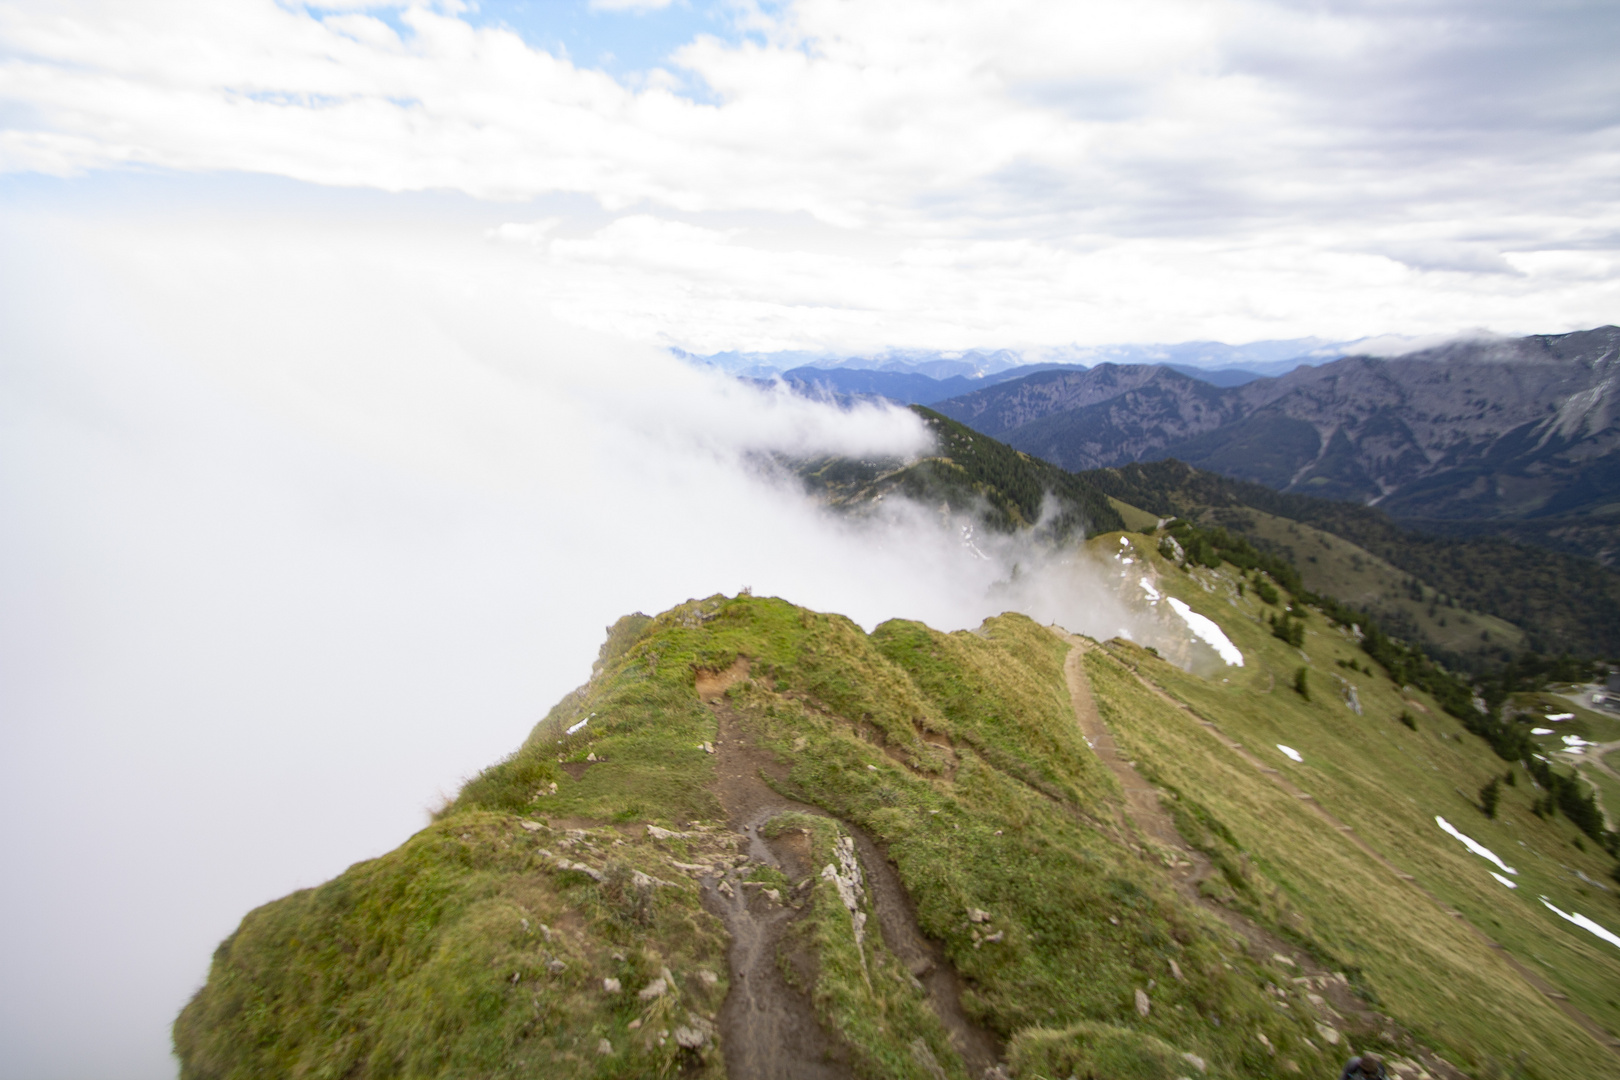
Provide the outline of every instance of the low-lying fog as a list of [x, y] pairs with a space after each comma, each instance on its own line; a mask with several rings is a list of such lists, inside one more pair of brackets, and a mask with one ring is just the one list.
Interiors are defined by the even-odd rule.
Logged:
[[392, 848], [424, 822], [424, 810], [466, 776], [515, 747], [551, 703], [585, 678], [606, 625], [622, 614], [745, 587], [873, 624], [896, 615], [959, 629], [1010, 607], [1104, 637], [1151, 620], [1133, 578], [1075, 557], [1054, 560], [1006, 539], [969, 545], [931, 509], [898, 507], [862, 524], [833, 517], [750, 464], [760, 451], [910, 455], [926, 448], [922, 426], [906, 411], [831, 408], [692, 371], [656, 348], [585, 334], [555, 319], [518, 262], [473, 230], [412, 232], [217, 213], [84, 219], [39, 215], [0, 222], [0, 634], [5, 960], [0, 966], [0, 1078], [171, 1076], [167, 1024], [204, 976], [211, 950], [250, 908]]

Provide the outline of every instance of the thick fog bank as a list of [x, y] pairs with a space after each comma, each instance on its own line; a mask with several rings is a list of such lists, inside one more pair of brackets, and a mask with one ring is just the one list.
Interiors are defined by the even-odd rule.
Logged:
[[423, 822], [423, 808], [517, 744], [550, 704], [585, 677], [606, 625], [622, 614], [743, 587], [873, 624], [898, 615], [958, 629], [1009, 608], [1107, 637], [1134, 624], [1115, 583], [1082, 556], [1045, 554], [1013, 538], [970, 536], [932, 509], [899, 505], [859, 522], [832, 515], [756, 464], [761, 452], [909, 455], [926, 449], [925, 429], [904, 410], [834, 408], [683, 367], [661, 350], [567, 329], [501, 248], [475, 238], [371, 233], [250, 219], [151, 222], [130, 218], [0, 220], [0, 752], [6, 964], [0, 977], [0, 1078], [169, 1076], [167, 1024], [204, 976], [210, 952], [249, 908], [392, 848]]

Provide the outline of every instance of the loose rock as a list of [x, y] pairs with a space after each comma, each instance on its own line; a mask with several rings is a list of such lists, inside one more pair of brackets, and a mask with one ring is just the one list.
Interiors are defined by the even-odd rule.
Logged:
[[603, 978], [603, 988], [606, 993], [615, 994], [621, 992], [621, 984], [619, 979], [611, 977]]
[[1146, 992], [1139, 988], [1135, 990], [1135, 1004], [1136, 1010], [1143, 1018], [1149, 1015], [1151, 1008], [1150, 1000]]

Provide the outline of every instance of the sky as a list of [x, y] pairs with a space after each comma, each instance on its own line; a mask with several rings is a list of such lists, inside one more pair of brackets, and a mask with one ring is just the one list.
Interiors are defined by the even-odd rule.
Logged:
[[555, 700], [585, 678], [607, 623], [747, 586], [871, 624], [898, 615], [958, 629], [1008, 607], [1094, 634], [1167, 632], [1119, 593], [1114, 569], [975, 536], [905, 505], [862, 525], [828, 516], [759, 463], [767, 452], [917, 453], [926, 441], [909, 413], [819, 406], [676, 363], [669, 351], [1060, 349], [1109, 343], [1555, 332], [1617, 321], [1619, 10], [1610, 4], [912, 3], [365, 3], [0, 1], [0, 816], [0, 1047], [0, 1080], [172, 1077], [166, 1026], [206, 975], [210, 952], [247, 910], [398, 845], [461, 780], [515, 747]]
[[1620, 229], [1620, 68], [1611, 62], [1620, 16], [1614, 4], [1438, 0], [1297, 4], [1249, 0], [971, 4], [951, 3], [554, 2], [312, 5], [268, 0], [13, 0], [0, 6], [0, 171], [71, 180], [99, 175], [268, 176], [374, 193], [457, 193], [497, 219], [486, 228], [522, 254], [558, 316], [602, 331], [705, 353], [726, 349], [1030, 348], [1107, 342], [1362, 337], [1385, 333], [1558, 332], [1613, 319]]

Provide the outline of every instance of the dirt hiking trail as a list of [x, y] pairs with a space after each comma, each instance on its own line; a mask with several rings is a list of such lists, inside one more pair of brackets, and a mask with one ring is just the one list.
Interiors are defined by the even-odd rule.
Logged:
[[[1198, 886], [1214, 869], [1209, 859], [1186, 842], [1161, 804], [1158, 790], [1141, 776], [1132, 763], [1124, 758], [1097, 710], [1083, 666], [1084, 654], [1094, 651], [1122, 665], [1147, 688], [1186, 711], [1186, 707], [1109, 654], [1090, 639], [1053, 630], [1072, 647], [1065, 660], [1065, 675], [1077, 723], [1090, 746], [1121, 784], [1125, 794], [1125, 812], [1136, 832], [1171, 858], [1172, 879], [1184, 897], [1223, 921], [1247, 941], [1252, 958], [1262, 963], [1282, 964], [1298, 973], [1290, 978], [1297, 987], [1305, 988], [1317, 1009], [1338, 1024], [1318, 1024], [1324, 1041], [1351, 1055], [1350, 1035], [1376, 1033], [1386, 1042], [1401, 1047], [1406, 1055], [1385, 1061], [1394, 1080], [1431, 1076], [1447, 1080], [1467, 1080], [1466, 1075], [1419, 1044], [1391, 1018], [1367, 1007], [1353, 992], [1344, 974], [1321, 969], [1310, 956], [1261, 926], [1203, 895]], [[1264, 768], [1256, 759], [1246, 759], [1258, 768]]]
[[[754, 742], [745, 720], [724, 697], [725, 690], [748, 674], [748, 660], [740, 659], [724, 672], [698, 672], [695, 689], [717, 718], [714, 791], [724, 808], [730, 827], [745, 838], [745, 852], [728, 871], [701, 877], [705, 905], [725, 922], [732, 939], [730, 954], [731, 987], [718, 1017], [729, 1080], [844, 1080], [854, 1075], [841, 1044], [817, 1021], [807, 992], [789, 983], [782, 970], [784, 960], [801, 986], [814, 980], [814, 958], [800, 950], [783, 953], [786, 933], [806, 912], [794, 903], [806, 895], [816, 878], [807, 835], [791, 829], [770, 840], [758, 830], [779, 813], [794, 811], [835, 820], [824, 809], [780, 795], [765, 780], [786, 781], [788, 768]], [[962, 1054], [971, 1076], [998, 1076], [999, 1047], [992, 1035], [967, 1020], [960, 1007], [960, 980], [939, 946], [919, 931], [911, 902], [886, 856], [862, 829], [839, 820], [854, 841], [884, 943], [922, 983], [955, 1048]], [[786, 895], [743, 879], [760, 864], [777, 868], [792, 882]]]

